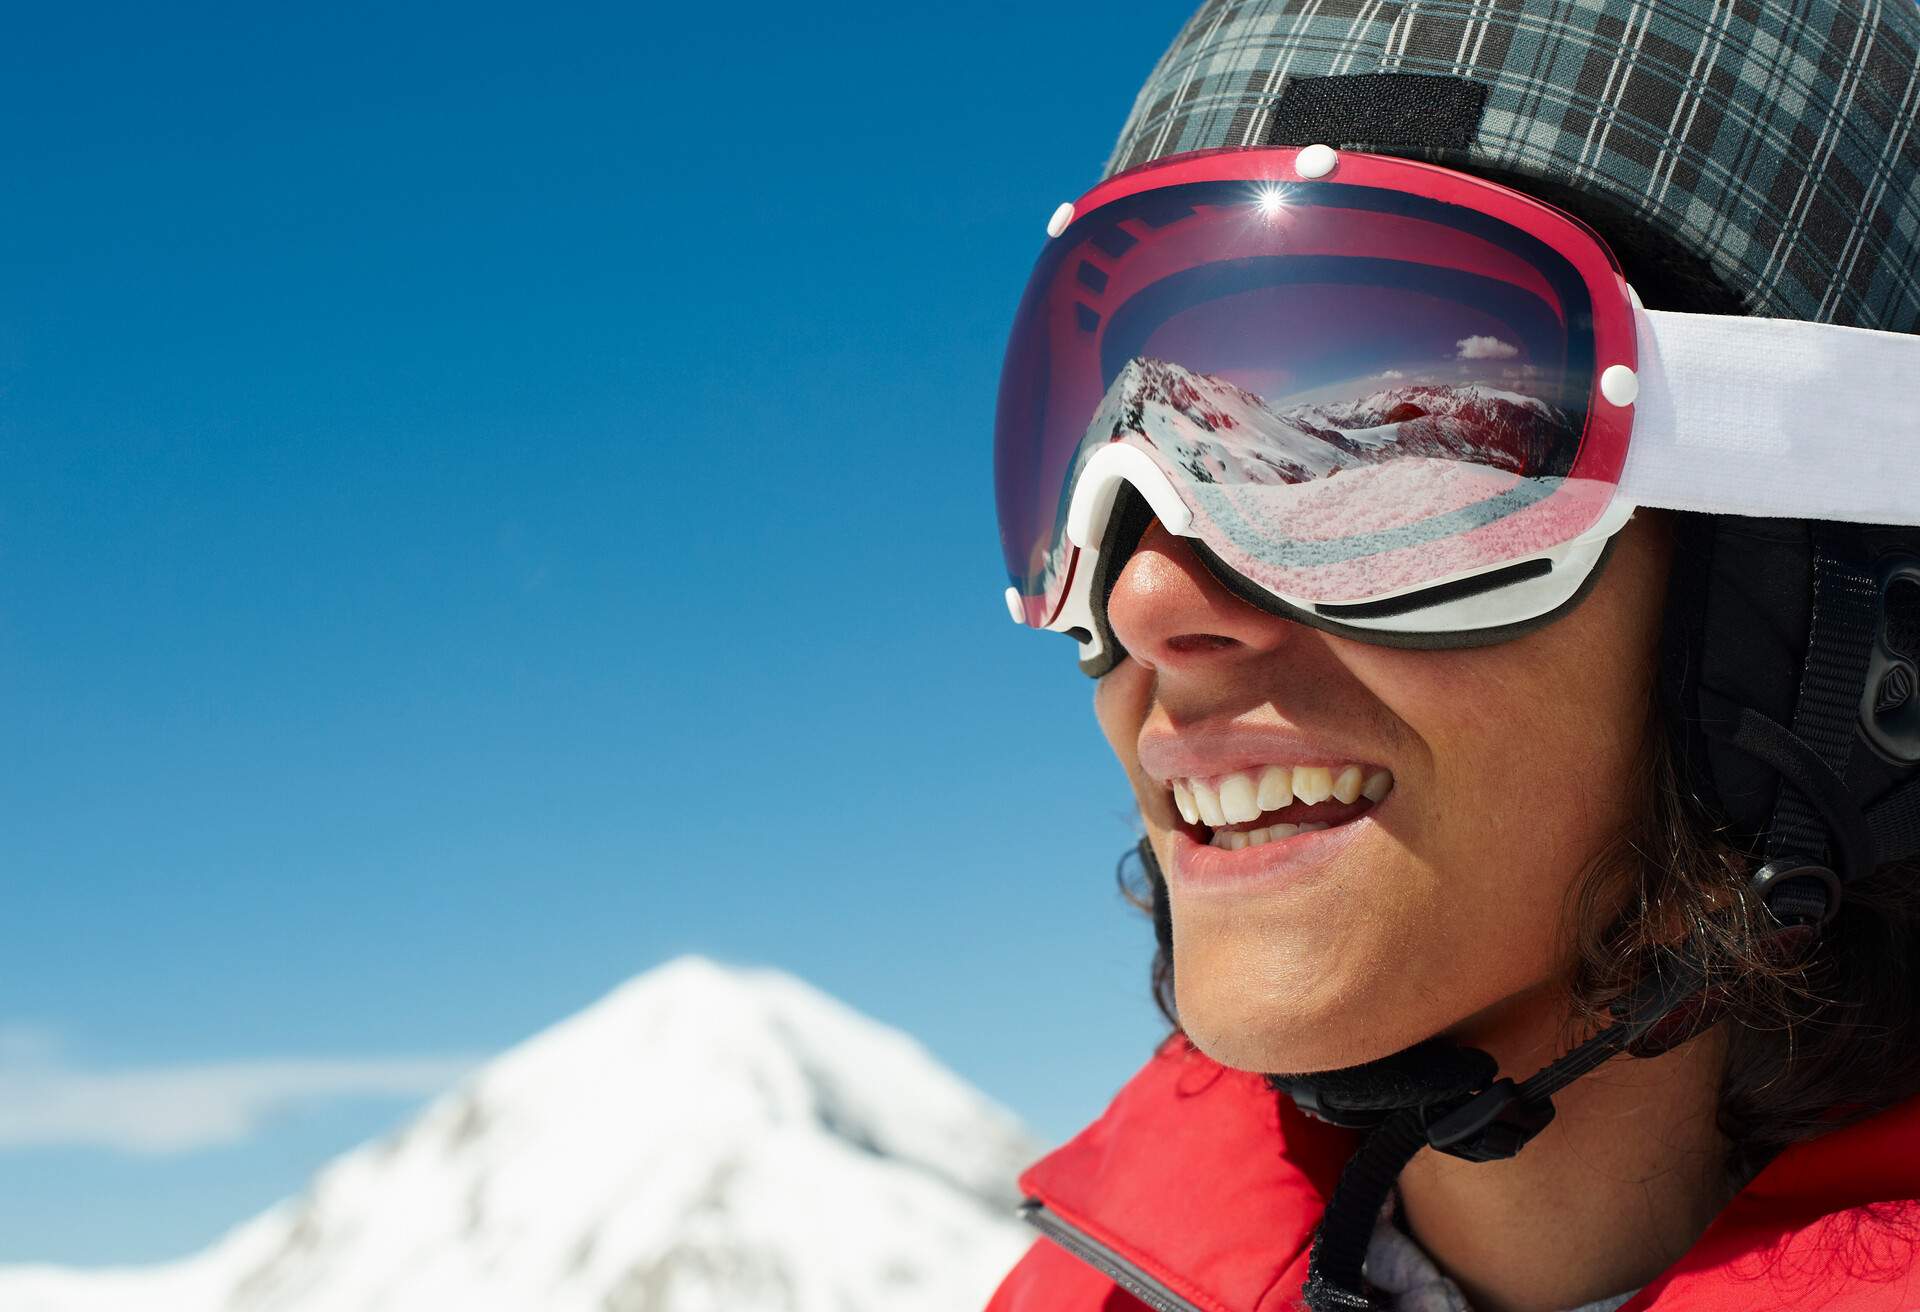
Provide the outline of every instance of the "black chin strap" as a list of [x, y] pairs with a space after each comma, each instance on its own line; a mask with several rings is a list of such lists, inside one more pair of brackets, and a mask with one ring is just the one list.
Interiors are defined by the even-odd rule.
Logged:
[[[1612, 1024], [1521, 1083], [1494, 1076], [1498, 1063], [1482, 1051], [1437, 1038], [1381, 1062], [1328, 1076], [1268, 1076], [1269, 1083], [1291, 1096], [1309, 1115], [1370, 1132], [1343, 1170], [1314, 1239], [1304, 1293], [1312, 1312], [1364, 1312], [1378, 1307], [1368, 1294], [1362, 1268], [1375, 1222], [1402, 1170], [1420, 1150], [1427, 1147], [1474, 1162], [1511, 1158], [1554, 1119], [1553, 1094], [1619, 1053], [1652, 1056], [1692, 1037], [1708, 1020], [1704, 972], [1681, 957], [1614, 1004]], [[1388, 1109], [1381, 1091], [1400, 1091], [1403, 1101]]]

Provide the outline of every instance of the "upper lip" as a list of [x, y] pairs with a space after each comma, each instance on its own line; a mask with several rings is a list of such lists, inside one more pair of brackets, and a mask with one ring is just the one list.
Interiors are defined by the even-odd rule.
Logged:
[[1177, 778], [1213, 778], [1272, 764], [1299, 765], [1326, 765], [1359, 764], [1386, 767], [1386, 763], [1362, 750], [1327, 737], [1315, 736], [1283, 726], [1228, 725], [1194, 725], [1180, 731], [1146, 729], [1137, 740], [1138, 763], [1146, 774], [1163, 785]]

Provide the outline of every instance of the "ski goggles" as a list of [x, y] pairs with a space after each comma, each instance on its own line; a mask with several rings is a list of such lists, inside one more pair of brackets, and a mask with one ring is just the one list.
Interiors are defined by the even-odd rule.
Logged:
[[1419, 162], [1318, 147], [1208, 151], [1173, 157], [1118, 175], [1056, 213], [1010, 334], [997, 408], [996, 487], [1011, 614], [1018, 623], [1073, 635], [1088, 673], [1101, 674], [1122, 656], [1103, 613], [1115, 577], [1151, 518], [1179, 537], [1242, 599], [1312, 626], [1367, 641], [1422, 648], [1480, 645], [1525, 633], [1575, 605], [1602, 565], [1612, 539], [1638, 506], [1893, 523], [1920, 522], [1920, 424], [1888, 384], [1920, 368], [1920, 338], [1829, 325], [1644, 311], [1600, 237], [1565, 212], [1495, 183]]

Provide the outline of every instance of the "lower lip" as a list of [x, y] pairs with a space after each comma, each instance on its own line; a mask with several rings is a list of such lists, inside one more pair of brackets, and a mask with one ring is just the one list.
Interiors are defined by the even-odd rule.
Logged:
[[1304, 882], [1329, 872], [1349, 846], [1374, 824], [1374, 807], [1343, 824], [1235, 850], [1220, 848], [1199, 841], [1182, 828], [1174, 830], [1170, 882], [1182, 891], [1200, 894], [1263, 892]]

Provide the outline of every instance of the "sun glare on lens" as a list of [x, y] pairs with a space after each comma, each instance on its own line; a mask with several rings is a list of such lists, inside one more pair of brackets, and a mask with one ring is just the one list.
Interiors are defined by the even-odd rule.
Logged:
[[1276, 185], [1269, 185], [1261, 188], [1256, 195], [1256, 205], [1262, 217], [1271, 218], [1278, 216], [1286, 207], [1286, 194], [1284, 188]]

